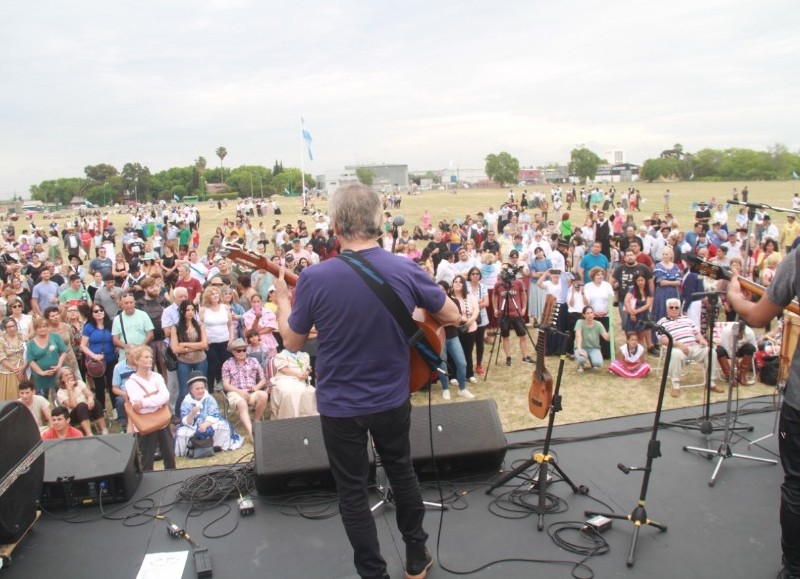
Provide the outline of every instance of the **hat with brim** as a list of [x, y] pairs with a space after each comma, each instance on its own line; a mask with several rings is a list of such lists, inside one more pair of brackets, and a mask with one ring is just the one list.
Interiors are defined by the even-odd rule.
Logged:
[[71, 263], [73, 260], [77, 260], [78, 264], [79, 265], [83, 265], [83, 261], [82, 260], [79, 256], [75, 255], [71, 255], [69, 259]]
[[207, 384], [207, 378], [205, 374], [200, 371], [196, 370], [191, 372], [189, 376], [186, 384], [190, 387], [196, 382], [202, 382], [203, 384]]
[[158, 258], [157, 254], [154, 252], [146, 252], [143, 258], [144, 261], [156, 261]]
[[227, 347], [228, 351], [232, 352], [238, 349], [247, 348], [247, 343], [241, 338], [237, 338]]

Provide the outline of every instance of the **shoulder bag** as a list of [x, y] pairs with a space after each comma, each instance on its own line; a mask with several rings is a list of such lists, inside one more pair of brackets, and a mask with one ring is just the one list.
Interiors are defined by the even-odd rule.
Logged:
[[[140, 413], [135, 410], [129, 400], [126, 400], [124, 404], [125, 410], [129, 420], [133, 423], [137, 431], [144, 436], [155, 432], [164, 428], [169, 424], [171, 417], [171, 413], [168, 402], [153, 412], [149, 413]], [[135, 382], [145, 393], [145, 397], [153, 396], [158, 391], [150, 391], [133, 375], [128, 379]]]

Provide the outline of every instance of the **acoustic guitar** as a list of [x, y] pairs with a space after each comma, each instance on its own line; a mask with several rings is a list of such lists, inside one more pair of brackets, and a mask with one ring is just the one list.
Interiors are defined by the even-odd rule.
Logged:
[[[279, 276], [281, 267], [266, 257], [249, 250], [238, 244], [226, 244], [220, 248], [219, 253], [227, 257], [239, 265], [267, 271], [277, 278]], [[415, 347], [410, 347], [410, 368], [409, 391], [415, 392], [427, 384], [438, 380], [438, 373], [431, 370], [423, 357]], [[444, 329], [425, 309], [417, 308], [412, 317], [424, 336], [435, 352], [441, 352], [444, 344]], [[288, 286], [292, 287], [296, 285], [298, 276], [287, 270], [284, 274], [284, 278]]]
[[[699, 275], [705, 276], [715, 280], [723, 280], [730, 281], [732, 278], [732, 272], [726, 267], [709, 262], [693, 254], [688, 254], [683, 257], [689, 265], [691, 271]], [[767, 292], [764, 286], [740, 276], [738, 280], [741, 288], [759, 297], [763, 296]], [[800, 315], [800, 304], [795, 298], [785, 309], [796, 315]]]
[[[546, 338], [547, 332], [541, 328], [538, 334], [536, 348], [537, 355], [536, 360], [536, 366], [528, 396], [529, 410], [537, 418], [544, 419], [548, 414], [552, 403], [553, 385], [553, 377], [545, 366]], [[557, 322], [560, 307], [553, 295], [547, 295], [545, 302], [540, 323], [543, 326], [555, 327]]]

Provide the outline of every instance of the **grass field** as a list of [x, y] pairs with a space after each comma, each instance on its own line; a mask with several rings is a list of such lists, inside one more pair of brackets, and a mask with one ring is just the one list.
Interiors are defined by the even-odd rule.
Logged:
[[[655, 372], [642, 380], [626, 380], [612, 376], [605, 370], [578, 374], [574, 362], [566, 361], [562, 383], [563, 409], [556, 417], [559, 424], [654, 411], [657, 403], [660, 374]], [[797, 191], [796, 182], [712, 183], [683, 182], [663, 184], [636, 184], [643, 197], [641, 214], [636, 214], [637, 224], [644, 216], [658, 210], [664, 216], [663, 195], [666, 188], [671, 190], [670, 208], [684, 230], [693, 223], [693, 202], [715, 198], [720, 201], [729, 199], [733, 189], [748, 185], [751, 202], [762, 202], [778, 207], [790, 207], [792, 195]], [[492, 398], [497, 402], [504, 430], [509, 431], [541, 426], [547, 423], [534, 417], [528, 412], [527, 395], [532, 380], [533, 366], [518, 363], [520, 356], [514, 343], [511, 354], [516, 362], [511, 368], [484, 359], [489, 368], [489, 378], [469, 387], [478, 399]], [[427, 191], [420, 195], [404, 197], [401, 209], [392, 213], [404, 215], [409, 229], [420, 223], [423, 211], [428, 209], [433, 223], [444, 220], [462, 219], [492, 206], [496, 208], [505, 200], [508, 189], [479, 190], [464, 189], [454, 193], [443, 191]], [[202, 203], [201, 249], [206, 246], [217, 226], [226, 218], [234, 218], [235, 203], [220, 211]], [[666, 397], [665, 409], [700, 404], [703, 400], [703, 388], [685, 389], [681, 398]], [[300, 198], [281, 198], [282, 223], [295, 222], [299, 218], [309, 219], [300, 215]], [[250, 444], [236, 453], [226, 453], [205, 461], [179, 460], [181, 466], [197, 466], [210, 463], [230, 463], [252, 450]], [[756, 385], [739, 389], [739, 395], [748, 397], [772, 393], [774, 388]], [[412, 395], [413, 404], [426, 404], [429, 397], [425, 391]], [[548, 368], [555, 377], [559, 358], [553, 357], [546, 360]], [[581, 223], [585, 213], [573, 206], [572, 223]], [[443, 403], [438, 384], [430, 395], [434, 403]], [[689, 380], [699, 381], [702, 366], [690, 370]], [[773, 222], [780, 227], [786, 222], [781, 215], [773, 215]], [[117, 215], [112, 219], [121, 226], [128, 217], [124, 215]], [[325, 198], [317, 201], [317, 207], [325, 211]], [[274, 218], [263, 218], [265, 226], [269, 228]], [[729, 224], [733, 222], [736, 210], [731, 207]], [[714, 393], [713, 400], [722, 400], [726, 395]], [[624, 334], [618, 331], [616, 348]], [[523, 188], [513, 187], [517, 195]], [[626, 185], [618, 184], [618, 192]], [[455, 396], [451, 403], [460, 403]], [[528, 192], [536, 189], [528, 186]]]

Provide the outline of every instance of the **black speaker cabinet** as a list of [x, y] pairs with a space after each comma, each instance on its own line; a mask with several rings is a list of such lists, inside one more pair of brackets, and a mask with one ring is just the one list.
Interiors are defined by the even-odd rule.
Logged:
[[42, 505], [46, 508], [69, 508], [79, 505], [89, 506], [99, 504], [101, 496], [103, 504], [125, 502], [134, 495], [143, 476], [136, 440], [132, 434], [111, 435], [51, 440], [44, 441], [45, 460], [44, 485], [41, 494]]
[[15, 543], [36, 519], [36, 504], [41, 493], [45, 462], [42, 443], [38, 427], [30, 411], [18, 401], [0, 403], [0, 544]]
[[319, 416], [312, 416], [255, 422], [254, 428], [254, 443], [256, 478], [256, 487], [260, 495], [311, 487], [332, 488], [334, 485], [322, 436]]
[[[507, 450], [507, 441], [503, 433], [495, 401], [490, 399], [457, 403], [430, 405], [430, 416], [428, 406], [413, 406], [411, 418], [411, 453], [415, 469], [421, 478], [430, 478], [438, 472], [440, 477], [500, 470]], [[433, 444], [433, 456], [431, 452], [431, 436]], [[434, 469], [434, 455], [436, 464]]]

